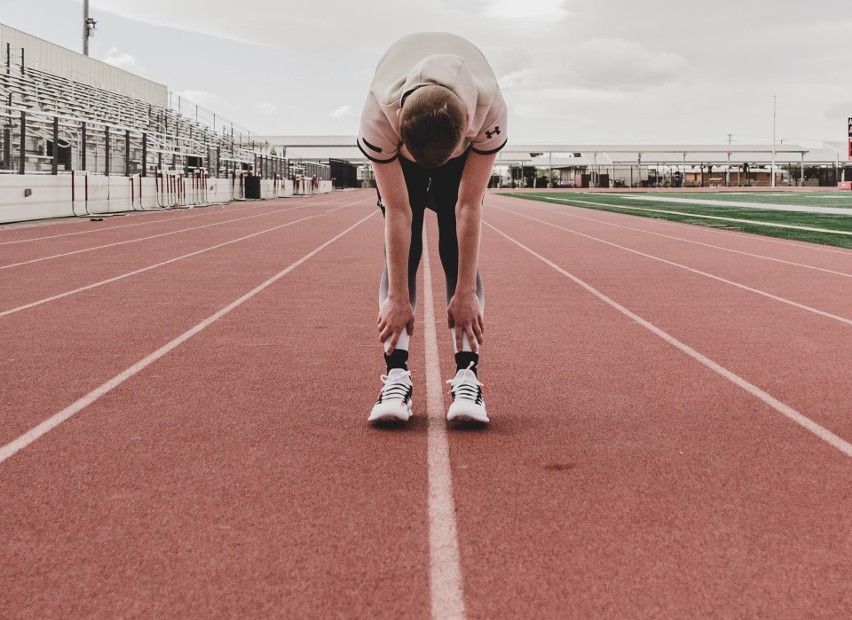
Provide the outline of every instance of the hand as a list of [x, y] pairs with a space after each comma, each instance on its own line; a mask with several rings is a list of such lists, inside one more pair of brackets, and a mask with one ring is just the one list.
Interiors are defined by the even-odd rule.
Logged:
[[473, 352], [478, 352], [479, 346], [483, 339], [484, 325], [479, 302], [475, 292], [461, 293], [457, 291], [451, 300], [447, 310], [448, 326], [453, 330], [457, 351], [463, 351], [463, 334], [467, 334], [470, 345]]
[[410, 337], [413, 335], [415, 317], [413, 308], [407, 298], [393, 298], [389, 297], [382, 303], [378, 317], [379, 342], [386, 343], [385, 354], [391, 354], [395, 348], [402, 330], [406, 329]]

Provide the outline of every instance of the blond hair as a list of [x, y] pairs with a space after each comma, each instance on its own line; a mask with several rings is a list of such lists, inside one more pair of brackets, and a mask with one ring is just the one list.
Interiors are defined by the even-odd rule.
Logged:
[[417, 163], [427, 168], [436, 168], [447, 162], [464, 137], [466, 121], [466, 110], [459, 97], [448, 88], [438, 85], [428, 85], [416, 89], [404, 99], [400, 121], [400, 131], [403, 143]]

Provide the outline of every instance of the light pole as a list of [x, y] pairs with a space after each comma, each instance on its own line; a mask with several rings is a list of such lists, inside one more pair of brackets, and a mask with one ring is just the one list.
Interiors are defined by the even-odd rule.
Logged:
[[776, 147], [776, 100], [777, 96], [773, 94], [773, 130], [772, 153], [772, 161], [770, 173], [771, 175], [771, 187], [776, 188], [775, 173]]
[[88, 41], [90, 37], [94, 36], [94, 32], [96, 28], [96, 21], [89, 17], [89, 0], [83, 0], [83, 46], [83, 54], [87, 56], [89, 55], [89, 46]]

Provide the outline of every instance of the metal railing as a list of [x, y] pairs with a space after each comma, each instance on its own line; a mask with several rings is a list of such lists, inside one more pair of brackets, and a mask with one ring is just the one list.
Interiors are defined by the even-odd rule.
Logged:
[[[159, 107], [134, 98], [132, 94], [107, 91], [88, 83], [89, 76], [79, 75], [70, 79], [25, 67], [25, 50], [0, 42], [5, 71], [0, 71], [0, 173], [31, 174], [57, 174], [74, 170], [91, 174], [148, 176], [159, 170], [182, 171], [185, 175], [201, 170], [213, 177], [221, 178], [247, 172], [268, 179], [282, 177], [288, 169], [287, 159], [271, 155], [268, 145], [252, 139], [250, 132], [202, 107], [177, 99], [170, 96], [170, 107]], [[183, 114], [184, 109], [195, 118]]]

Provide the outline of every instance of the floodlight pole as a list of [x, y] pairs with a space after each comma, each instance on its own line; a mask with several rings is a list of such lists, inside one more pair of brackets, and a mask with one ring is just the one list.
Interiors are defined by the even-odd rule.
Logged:
[[83, 54], [87, 56], [89, 55], [89, 46], [88, 41], [96, 27], [96, 20], [89, 18], [89, 0], [83, 0]]
[[83, 0], [83, 54], [87, 56], [89, 55], [88, 43], [89, 35], [89, 0]]
[[777, 96], [773, 94], [773, 131], [772, 152], [771, 179], [771, 186], [772, 188], [776, 187], [775, 175], [776, 145], [776, 102]]

